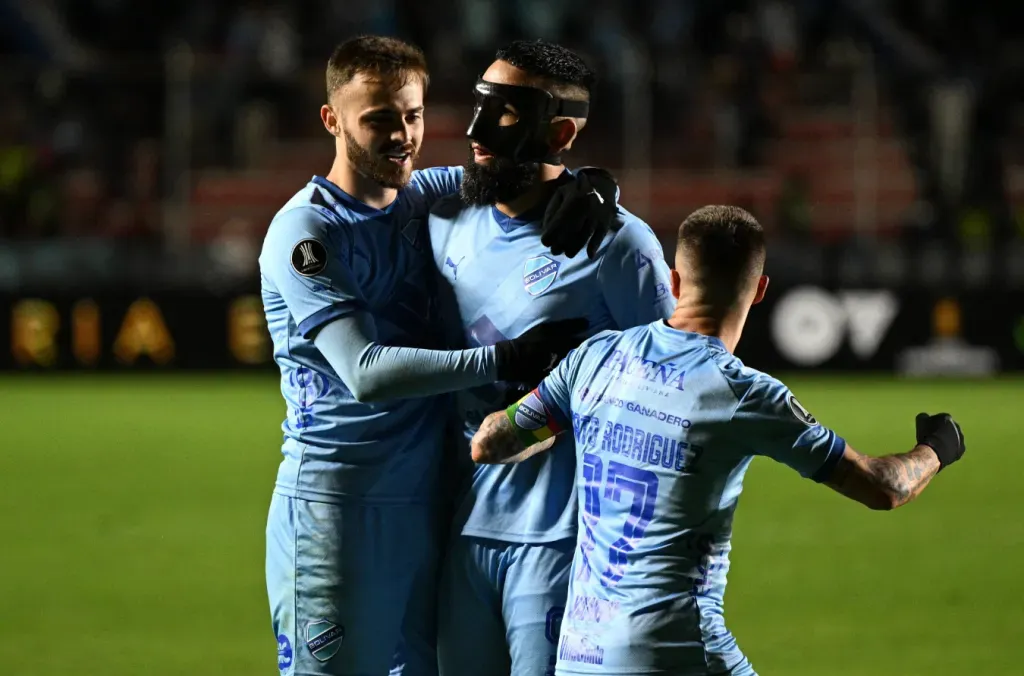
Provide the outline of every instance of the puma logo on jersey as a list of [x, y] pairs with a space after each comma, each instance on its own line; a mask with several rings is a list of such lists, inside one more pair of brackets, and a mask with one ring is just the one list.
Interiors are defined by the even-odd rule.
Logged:
[[453, 279], [457, 279], [458, 271], [458, 267], [462, 262], [465, 258], [465, 255], [457, 262], [453, 262], [451, 258], [447, 256], [445, 263], [446, 266], [452, 268], [453, 272]]

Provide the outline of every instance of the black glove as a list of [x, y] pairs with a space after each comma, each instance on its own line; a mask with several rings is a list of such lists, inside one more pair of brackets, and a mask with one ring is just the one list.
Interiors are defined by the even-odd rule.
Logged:
[[966, 449], [964, 436], [960, 427], [948, 413], [941, 413], [933, 416], [926, 413], [919, 413], [916, 418], [916, 433], [917, 443], [928, 446], [934, 450], [940, 462], [940, 470], [958, 460], [964, 453]]
[[497, 376], [499, 380], [525, 384], [532, 387], [541, 381], [547, 374], [570, 351], [584, 340], [583, 332], [588, 324], [586, 319], [579, 318], [547, 322], [533, 327], [517, 338], [498, 342], [495, 346], [497, 361]]
[[541, 241], [555, 255], [564, 254], [572, 259], [585, 245], [589, 258], [594, 258], [606, 234], [610, 231], [616, 231], [623, 226], [617, 214], [617, 184], [613, 176], [604, 169], [589, 167], [577, 170], [574, 180], [566, 182], [557, 189], [548, 204], [545, 211]]

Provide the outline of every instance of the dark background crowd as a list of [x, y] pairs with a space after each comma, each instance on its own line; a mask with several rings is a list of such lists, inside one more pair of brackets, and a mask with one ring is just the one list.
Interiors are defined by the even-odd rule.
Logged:
[[326, 172], [333, 148], [319, 124], [323, 66], [334, 44], [359, 33], [397, 34], [426, 51], [433, 74], [422, 165], [463, 162], [471, 83], [501, 43], [523, 36], [555, 40], [581, 52], [602, 76], [590, 124], [570, 162], [601, 164], [618, 173], [625, 204], [667, 237], [691, 208], [725, 200], [749, 207], [773, 232], [783, 260], [851, 256], [872, 270], [916, 270], [908, 261], [924, 247], [955, 257], [984, 256], [974, 268], [1011, 276], [1024, 267], [1024, 92], [1024, 10], [1013, 3], [966, 3], [949, 0], [777, 0], [723, 1], [515, 0], [244, 1], [141, 3], [124, 0], [0, 0], [0, 285], [134, 274], [173, 279], [228, 281], [251, 277], [262, 233], [277, 207], [312, 174]]

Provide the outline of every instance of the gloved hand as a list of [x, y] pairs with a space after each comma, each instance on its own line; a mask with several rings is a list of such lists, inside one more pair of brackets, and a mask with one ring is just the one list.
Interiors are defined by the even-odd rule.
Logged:
[[594, 258], [606, 234], [621, 228], [622, 223], [617, 216], [617, 184], [613, 176], [605, 170], [593, 166], [576, 170], [574, 181], [568, 181], [557, 189], [546, 207], [542, 229], [541, 243], [556, 255], [564, 254], [572, 259], [586, 245], [588, 257]]
[[539, 383], [558, 363], [569, 351], [579, 345], [586, 338], [583, 334], [588, 324], [586, 318], [571, 319], [547, 322], [533, 327], [517, 338], [496, 343], [497, 373], [498, 380], [524, 384], [532, 387]]
[[916, 433], [917, 443], [928, 446], [934, 450], [940, 461], [940, 470], [960, 459], [966, 450], [964, 437], [960, 427], [949, 414], [943, 413], [932, 415], [922, 412], [916, 416]]

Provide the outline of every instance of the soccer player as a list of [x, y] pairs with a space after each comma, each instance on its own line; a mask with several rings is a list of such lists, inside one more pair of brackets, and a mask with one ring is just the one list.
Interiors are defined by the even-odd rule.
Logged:
[[[555, 256], [541, 243], [541, 216], [563, 208], [553, 191], [572, 181], [559, 156], [573, 145], [588, 116], [593, 73], [575, 53], [551, 43], [519, 41], [501, 50], [475, 87], [477, 103], [468, 133], [472, 143], [459, 196], [442, 200], [431, 212], [429, 227], [435, 262], [443, 276], [440, 293], [444, 315], [458, 317], [454, 339], [474, 347], [498, 344], [546, 321], [585, 316], [591, 332], [628, 328], [671, 315], [668, 270], [661, 245], [647, 224], [619, 208], [620, 229], [598, 242], [595, 258]], [[467, 468], [465, 495], [456, 509], [453, 540], [442, 575], [438, 641], [440, 671], [446, 676], [540, 676], [553, 670], [558, 623], [564, 606], [575, 539], [576, 507], [572, 442], [568, 437], [556, 452], [517, 466]], [[465, 434], [458, 444], [468, 465], [468, 442], [487, 413], [507, 407], [511, 385], [503, 383], [462, 391], [456, 396]]]
[[472, 458], [481, 463], [531, 462], [557, 451], [559, 438], [576, 437], [579, 534], [558, 651], [557, 674], [670, 674], [678, 676], [717, 674], [749, 675], [755, 673], [723, 622], [723, 604], [733, 518], [745, 473], [754, 455], [766, 455], [872, 509], [893, 509], [914, 499], [940, 470], [958, 460], [966, 450], [961, 430], [948, 414], [916, 416], [916, 444], [909, 452], [881, 457], [861, 455], [833, 431], [818, 423], [782, 382], [746, 366], [733, 355], [750, 308], [762, 299], [769, 279], [762, 274], [765, 251], [761, 227], [750, 214], [736, 207], [710, 206], [694, 212], [680, 227], [671, 288], [677, 302], [672, 318], [629, 330], [599, 333], [570, 354], [538, 388], [508, 409], [488, 416], [472, 443]]
[[[438, 197], [458, 191], [461, 167], [412, 171], [423, 133], [423, 100], [428, 74], [421, 51], [391, 38], [363, 37], [342, 44], [331, 57], [326, 74], [328, 102], [320, 111], [325, 128], [336, 138], [336, 160], [326, 177], [316, 176], [281, 209], [270, 224], [260, 257], [262, 294], [287, 407], [283, 451], [267, 525], [266, 576], [282, 673], [379, 676], [394, 666], [409, 676], [436, 673], [434, 596], [436, 592], [438, 471], [448, 399], [434, 395], [504, 379], [540, 380], [557, 355], [575, 344], [580, 321], [544, 325], [494, 346], [460, 351], [429, 350], [437, 332], [430, 290], [435, 277], [426, 232], [427, 209]], [[553, 226], [546, 231], [554, 240], [579, 252], [596, 221], [564, 223], [568, 240]], [[564, 198], [582, 214], [595, 199], [573, 182]]]

